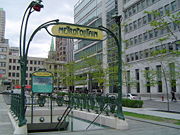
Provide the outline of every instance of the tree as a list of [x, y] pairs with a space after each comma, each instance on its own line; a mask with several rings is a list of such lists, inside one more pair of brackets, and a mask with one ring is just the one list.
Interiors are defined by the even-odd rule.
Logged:
[[74, 62], [70, 62], [66, 64], [65, 65], [65, 69], [64, 74], [65, 72], [65, 78], [66, 86], [69, 87], [69, 90], [74, 91], [75, 79], [75, 63]]
[[[162, 70], [162, 74], [164, 78], [168, 104], [168, 112], [169, 110], [169, 99], [168, 92], [169, 94], [168, 85], [168, 80], [169, 80], [171, 85], [174, 85], [176, 81], [174, 81], [174, 79], [178, 78], [174, 76], [172, 79], [172, 72], [167, 70], [166, 64], [165, 62], [169, 63], [169, 61], [174, 61], [174, 64], [175, 62], [174, 58], [179, 56], [180, 54], [178, 46], [180, 46], [180, 42], [178, 38], [177, 34], [179, 34], [180, 30], [180, 12], [171, 13], [168, 9], [165, 13], [157, 11], [158, 10], [154, 10], [152, 11], [145, 11], [146, 14], [151, 17], [153, 16], [154, 19], [149, 23], [152, 28], [153, 29], [159, 31], [167, 31], [167, 33], [165, 36], [159, 37], [155, 44], [158, 43], [159, 43], [162, 47], [164, 42], [167, 42], [167, 40], [172, 40], [174, 41], [170, 43], [172, 44], [173, 42], [176, 46], [176, 49], [174, 49], [170, 46], [159, 49], [157, 49], [152, 52], [151, 53], [152, 59], [153, 61], [155, 57], [157, 62], [158, 60], [159, 62]], [[178, 62], [176, 63], [177, 65], [178, 63]], [[158, 85], [158, 80], [157, 83]], [[170, 86], [172, 87], [174, 86]], [[178, 33], [177, 32], [178, 30]]]
[[[76, 81], [80, 79], [87, 79], [88, 85], [88, 89], [91, 93], [93, 86], [92, 88], [93, 84], [94, 83], [98, 83], [98, 85], [102, 85], [105, 82], [104, 75], [105, 77], [104, 73], [101, 62], [102, 61], [98, 60], [95, 56], [93, 57], [83, 57], [82, 56], [81, 61], [76, 69], [77, 78], [76, 78], [77, 80]], [[82, 75], [78, 77], [78, 73], [79, 75], [81, 71], [81, 74], [86, 74], [87, 78], [83, 75], [82, 77]]]

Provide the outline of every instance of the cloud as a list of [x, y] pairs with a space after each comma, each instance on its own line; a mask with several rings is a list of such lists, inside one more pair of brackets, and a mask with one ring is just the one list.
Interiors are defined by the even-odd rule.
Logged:
[[[80, 0], [63, 0], [65, 1], [59, 0], [43, 0], [43, 2], [44, 8], [39, 12], [33, 12], [30, 17], [28, 23], [27, 40], [27, 42], [29, 37], [32, 33], [39, 25], [43, 23], [51, 20], [58, 19], [62, 22], [64, 22], [73, 23], [74, 5]], [[1, 6], [0, 8], [4, 9], [6, 13], [6, 21], [5, 38], [9, 39], [10, 45], [11, 46], [19, 46], [19, 39], [20, 27], [23, 15], [27, 7], [32, 0], [0, 0]], [[47, 32], [43, 30], [36, 34], [30, 46], [29, 52], [29, 56], [38, 57], [47, 57], [47, 54], [49, 50], [51, 41], [51, 36], [47, 34]]]

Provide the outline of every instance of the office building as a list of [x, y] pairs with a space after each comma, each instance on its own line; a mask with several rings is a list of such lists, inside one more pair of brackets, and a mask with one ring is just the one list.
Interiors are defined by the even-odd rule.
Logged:
[[[178, 55], [173, 55], [172, 52], [173, 51], [179, 52], [180, 45], [175, 41], [179, 41], [179, 25], [169, 22], [168, 27], [170, 31], [165, 28], [160, 30], [151, 27], [149, 23], [154, 20], [160, 19], [152, 15], [145, 13], [145, 11], [150, 11], [154, 10], [159, 11], [161, 17], [164, 16], [168, 12], [175, 14], [179, 12], [180, 6], [180, 0], [170, 0], [166, 1], [162, 0], [109, 0], [102, 1], [94, 0], [81, 0], [75, 5], [74, 14], [75, 23], [83, 25], [89, 25], [96, 20], [100, 20], [98, 25], [91, 25], [94, 26], [102, 25], [112, 30], [116, 35], [118, 30], [114, 21], [111, 17], [115, 14], [116, 8], [115, 1], [118, 5], [118, 15], [122, 15], [122, 34], [123, 68], [123, 94], [130, 93], [136, 93], [143, 96], [154, 96], [159, 97], [166, 96], [167, 91], [169, 94], [172, 90], [179, 94], [180, 94], [180, 79], [178, 75], [179, 69], [180, 60]], [[117, 56], [117, 48], [112, 38], [108, 38], [106, 42], [105, 40], [101, 45], [99, 53], [103, 62], [103, 66], [104, 68], [116, 66], [118, 57]], [[75, 45], [74, 59], [77, 62], [81, 61], [81, 56], [84, 56], [83, 52], [87, 52], [85, 54], [95, 55], [97, 53], [93, 49], [88, 51], [88, 48], [93, 46], [96, 42], [78, 40]], [[109, 80], [109, 88], [106, 88], [106, 92], [117, 92], [117, 84], [116, 86], [117, 78], [113, 74], [107, 77]], [[157, 56], [151, 55], [158, 51], [165, 49], [166, 53], [155, 55]], [[156, 40], [167, 36], [170, 38], [160, 43]], [[175, 39], [172, 35], [171, 32], [173, 32], [176, 37]]]
[[56, 59], [60, 61], [66, 61], [68, 64], [68, 62], [72, 62], [73, 60], [73, 52], [74, 44], [72, 39], [64, 38], [58, 38], [56, 37], [55, 43], [56, 47], [56, 51], [57, 55], [56, 54]]
[[2, 7], [1, 9], [0, 7], [0, 43], [4, 42], [5, 28], [5, 12]]
[[[81, 0], [77, 2], [77, 3], [74, 7], [74, 18], [75, 24], [86, 25], [86, 26], [97, 27], [103, 24], [102, 16], [105, 14], [102, 14], [103, 9], [104, 5], [104, 1], [100, 0]], [[74, 59], [76, 63], [76, 65], [83, 65], [83, 58], [94, 58], [98, 60], [102, 63], [103, 63], [103, 42], [99, 41], [83, 40], [78, 40], [75, 42], [74, 49]], [[87, 78], [83, 81], [76, 82], [76, 88], [81, 88], [88, 89], [88, 91], [91, 91], [93, 89], [97, 89], [97, 87], [101, 84], [99, 84], [95, 81], [90, 83], [90, 80], [93, 78], [90, 78], [90, 72], [89, 74], [90, 67], [83, 67], [85, 68], [81, 68], [77, 74], [80, 78]]]
[[[153, 97], [159, 97], [165, 96], [172, 91], [176, 91], [177, 94], [180, 94], [180, 79], [178, 73], [179, 72], [180, 60], [179, 55], [172, 53], [175, 52], [179, 52], [180, 46], [176, 41], [180, 39], [179, 28], [179, 24], [171, 22], [166, 15], [166, 13], [170, 13], [175, 14], [180, 11], [180, 0], [125, 0], [121, 1], [119, 0], [119, 10], [123, 4], [123, 11], [119, 11], [119, 14], [123, 15], [123, 24], [125, 24], [122, 35], [124, 42], [123, 41], [124, 55], [124, 60], [126, 64], [125, 68], [126, 74], [125, 78], [126, 80], [123, 90], [124, 93], [135, 93], [146, 96]], [[149, 23], [155, 20], [159, 20], [164, 19], [169, 21], [166, 27], [159, 29], [154, 28], [156, 27], [151, 27]], [[145, 13], [145, 11], [152, 11], [152, 10], [160, 12], [156, 15]], [[166, 39], [158, 43], [158, 39]]]

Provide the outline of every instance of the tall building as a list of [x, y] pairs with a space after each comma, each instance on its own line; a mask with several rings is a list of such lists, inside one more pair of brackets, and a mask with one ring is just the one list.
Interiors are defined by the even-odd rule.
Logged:
[[[77, 24], [95, 27], [102, 25], [102, 18], [103, 14], [102, 13], [103, 9], [103, 5], [104, 1], [100, 0], [79, 0], [75, 6], [74, 7], [74, 20], [75, 24]], [[75, 42], [74, 49], [74, 59], [76, 63], [76, 65], [82, 65], [83, 63], [83, 57], [91, 57], [95, 58], [100, 61], [103, 62], [103, 42], [86, 40], [78, 40]], [[90, 84], [90, 75], [87, 70], [80, 69], [82, 70], [76, 73], [80, 77], [88, 78], [83, 81], [76, 82], [76, 88], [84, 87], [82, 88], [87, 89], [89, 90], [89, 91], [97, 88], [99, 84], [96, 82], [92, 82], [92, 84]], [[89, 67], [87, 67], [83, 69], [87, 69]]]
[[[112, 17], [117, 9], [118, 7], [118, 15], [122, 15], [122, 33], [123, 67], [123, 93], [135, 93], [146, 96], [156, 96], [158, 97], [165, 96], [167, 92], [176, 91], [177, 94], [180, 94], [180, 78], [178, 73], [179, 71], [180, 59], [178, 55], [173, 55], [173, 51], [178, 52], [180, 47], [178, 43], [180, 37], [179, 30], [179, 24], [176, 24], [169, 21], [168, 28], [170, 28], [168, 31], [167, 28], [161, 29], [156, 29], [151, 27], [149, 23], [154, 20], [158, 20], [159, 18], [155, 16], [145, 13], [145, 11], [150, 11], [154, 10], [158, 11], [162, 18], [168, 12], [175, 14], [180, 11], [180, 0], [170, 0], [166, 1], [162, 0], [103, 0], [105, 1], [97, 0], [81, 0], [75, 5], [74, 14], [75, 12], [74, 19], [76, 24], [95, 26], [102, 25], [113, 31], [116, 34], [118, 34], [118, 28], [114, 21]], [[104, 68], [116, 66], [118, 57], [117, 56], [117, 48], [112, 38], [106, 38], [108, 39], [99, 45], [101, 51], [96, 52], [96, 49], [89, 49], [97, 44], [95, 42], [89, 41], [78, 40], [75, 45], [74, 59], [77, 63], [81, 63], [81, 57], [85, 55], [94, 55], [99, 54], [100, 58], [103, 62], [103, 66]], [[116, 87], [117, 77], [113, 75], [108, 76], [110, 87], [105, 91], [110, 92], [117, 92]], [[168, 36], [169, 38], [161, 43], [156, 41], [162, 37], [163, 38]], [[166, 53], [155, 55], [157, 56], [151, 55], [158, 51], [160, 52], [165, 49]], [[173, 33], [177, 36], [175, 38], [169, 33]], [[118, 6], [114, 4], [117, 2]]]
[[1, 9], [0, 7], [0, 42], [4, 42], [5, 28], [5, 12], [2, 7]]
[[5, 39], [4, 35], [5, 37], [5, 12], [1, 7], [0, 9], [0, 78], [6, 78], [8, 74], [7, 70], [8, 64], [7, 65], [8, 60], [9, 44], [7, 39]]
[[[9, 44], [8, 39], [5, 39], [5, 12], [1, 7], [0, 10], [0, 86], [2, 81], [7, 80], [11, 82], [12, 82], [12, 87], [21, 84], [20, 75], [19, 51], [19, 47], [10, 47]], [[27, 59], [28, 61], [26, 79], [26, 85], [31, 85], [31, 73], [32, 73], [40, 68], [44, 68], [44, 63], [45, 59], [44, 58], [28, 57]], [[2, 87], [0, 87], [0, 90], [3, 90]]]
[[72, 39], [62, 38], [56, 38], [56, 43], [55, 41], [56, 47], [56, 51], [57, 55], [56, 56], [57, 60], [62, 61], [66, 61], [68, 64], [68, 62], [72, 62], [73, 60], [73, 52], [74, 44]]
[[[53, 73], [54, 77], [54, 87], [58, 89], [62, 88], [64, 87], [60, 81], [62, 77], [61, 78], [60, 72], [64, 70], [64, 65], [67, 63], [65, 58], [66, 55], [62, 53], [63, 54], [62, 56], [64, 57], [61, 57], [61, 55], [59, 55], [59, 51], [62, 52], [63, 52], [63, 49], [65, 48], [62, 47], [60, 42], [58, 42], [57, 41], [57, 38], [55, 44], [54, 42], [54, 38], [52, 38], [50, 48], [50, 50], [48, 54], [48, 57], [49, 58], [45, 59], [45, 68], [49, 71]], [[58, 43], [60, 44], [60, 46], [58, 46]]]
[[[21, 78], [19, 77], [21, 77], [20, 73], [21, 75], [20, 65], [19, 52], [19, 48], [17, 47], [10, 47], [9, 50], [8, 59], [7, 66], [8, 64], [7, 71], [7, 77], [6, 79], [12, 82], [12, 86], [16, 86], [21, 84]], [[27, 63], [26, 80], [25, 84], [27, 85], [31, 85], [31, 74], [41, 68], [44, 68], [45, 66], [45, 58], [32, 57], [28, 57], [27, 60], [28, 62]]]
[[[151, 27], [149, 23], [155, 20], [163, 19], [167, 19], [166, 13], [171, 12], [169, 13], [175, 14], [180, 11], [180, 0], [122, 0], [124, 1], [119, 0], [119, 9], [123, 8], [123, 11], [120, 11], [119, 14], [123, 15], [123, 23], [125, 26], [122, 35], [124, 41], [123, 45], [124, 51], [124, 57], [126, 65], [126, 84], [123, 89], [125, 93], [137, 93], [141, 95], [149, 96], [151, 99], [151, 96], [156, 96], [158, 97], [165, 96], [167, 92], [176, 91], [177, 94], [180, 94], [180, 78], [178, 75], [180, 63], [179, 55], [175, 55], [171, 52], [179, 52], [180, 46], [176, 41], [180, 39], [179, 24], [174, 23], [169, 20], [168, 26], [161, 29], [157, 29], [153, 27]], [[144, 11], [152, 11], [152, 10], [160, 12], [158, 15], [148, 14]], [[161, 38], [167, 39], [161, 42], [157, 42]], [[172, 34], [176, 35], [176, 39]], [[155, 52], [159, 52], [155, 56]]]

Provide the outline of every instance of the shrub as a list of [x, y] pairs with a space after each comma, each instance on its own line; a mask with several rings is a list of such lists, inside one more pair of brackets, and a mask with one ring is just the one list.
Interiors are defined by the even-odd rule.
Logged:
[[126, 99], [122, 99], [122, 106], [127, 107], [138, 108], [142, 108], [143, 104], [143, 101], [141, 100], [136, 100]]

